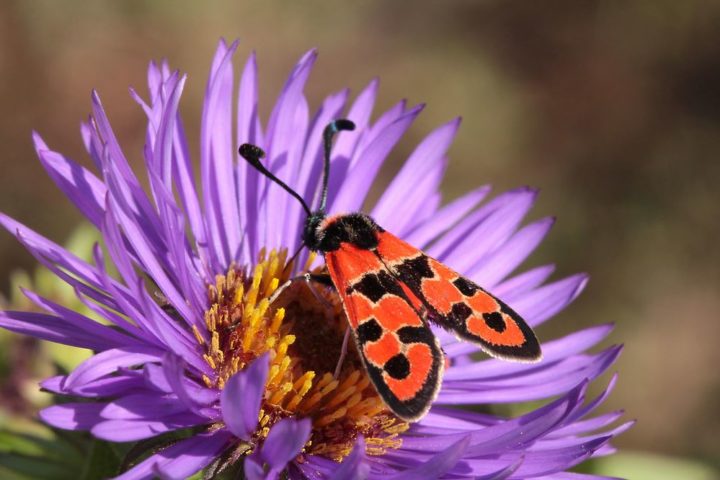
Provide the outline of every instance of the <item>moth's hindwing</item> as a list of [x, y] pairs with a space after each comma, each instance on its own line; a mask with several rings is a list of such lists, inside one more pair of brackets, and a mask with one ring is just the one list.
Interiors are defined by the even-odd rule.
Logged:
[[417, 308], [422, 304], [384, 265], [373, 250], [360, 248], [350, 243], [342, 243], [337, 250], [324, 253], [327, 267], [341, 298], [361, 356], [370, 378], [379, 394], [391, 410], [399, 417], [408, 421], [416, 421], [427, 412], [439, 389], [444, 363], [444, 358], [437, 340], [423, 317], [424, 313]]

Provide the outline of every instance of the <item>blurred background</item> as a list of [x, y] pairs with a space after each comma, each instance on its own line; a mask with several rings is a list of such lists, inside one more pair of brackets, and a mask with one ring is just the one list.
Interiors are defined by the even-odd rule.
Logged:
[[[559, 276], [586, 270], [592, 281], [577, 302], [539, 332], [547, 339], [594, 323], [615, 322], [611, 341], [627, 345], [617, 365], [621, 380], [604, 410], [623, 408], [638, 424], [614, 443], [624, 452], [591, 469], [632, 478], [720, 479], [720, 347], [720, 234], [720, 1], [463, 0], [451, 2], [356, 2], [110, 1], [0, 0], [0, 172], [0, 209], [59, 242], [69, 241], [82, 251], [91, 241], [75, 232], [82, 219], [45, 174], [35, 156], [29, 134], [35, 128], [53, 148], [87, 164], [78, 127], [90, 110], [89, 91], [97, 88], [126, 153], [141, 162], [145, 118], [126, 90], [133, 85], [144, 94], [147, 61], [164, 58], [190, 75], [181, 106], [188, 132], [199, 132], [199, 116], [208, 68], [219, 37], [242, 40], [236, 65], [252, 50], [258, 51], [263, 119], [296, 59], [310, 47], [319, 47], [320, 57], [306, 90], [312, 108], [328, 93], [349, 86], [355, 94], [375, 76], [382, 78], [377, 113], [402, 98], [429, 105], [392, 155], [383, 176], [389, 179], [420, 139], [436, 126], [458, 115], [464, 116], [444, 186], [447, 201], [480, 184], [493, 183], [496, 192], [526, 184], [542, 189], [531, 218], [557, 215], [557, 226], [525, 266], [556, 262]], [[0, 357], [0, 423], [13, 425], [33, 416], [36, 379], [46, 373], [43, 361], [74, 361], [67, 355], [3, 333]], [[0, 236], [0, 292], [17, 303], [16, 284], [44, 283], [59, 296], [68, 295], [35, 270], [34, 261], [8, 233]]]

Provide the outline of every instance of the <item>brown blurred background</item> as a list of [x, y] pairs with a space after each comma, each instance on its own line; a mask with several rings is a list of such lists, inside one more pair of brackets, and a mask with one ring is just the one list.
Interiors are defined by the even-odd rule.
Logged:
[[[640, 422], [616, 442], [619, 447], [699, 460], [707, 464], [720, 464], [720, 299], [720, 255], [717, 242], [720, 237], [720, 1], [469, 0], [449, 2], [366, 2], [110, 1], [0, 0], [0, 126], [1, 210], [62, 242], [81, 219], [46, 176], [34, 154], [29, 133], [36, 128], [52, 147], [86, 163], [77, 126], [90, 110], [89, 91], [97, 87], [126, 153], [139, 162], [144, 135], [143, 114], [126, 93], [129, 85], [145, 93], [146, 62], [164, 57], [190, 75], [181, 106], [189, 132], [196, 133], [208, 67], [218, 38], [242, 39], [236, 65], [254, 48], [259, 57], [263, 119], [296, 59], [309, 47], [318, 46], [321, 55], [306, 92], [314, 108], [325, 94], [349, 85], [356, 94], [374, 75], [382, 78], [378, 107], [386, 108], [401, 98], [429, 105], [395, 153], [384, 175], [391, 176], [416, 143], [435, 126], [459, 114], [465, 119], [451, 153], [451, 163], [444, 187], [448, 200], [482, 183], [492, 183], [498, 191], [528, 183], [543, 190], [531, 218], [557, 214], [558, 224], [528, 265], [555, 261], [560, 275], [586, 270], [593, 276], [589, 287], [577, 302], [539, 333], [546, 338], [595, 323], [616, 322], [611, 341], [627, 345], [616, 367], [621, 373], [619, 385], [605, 408], [623, 408]], [[33, 267], [33, 261], [9, 234], [0, 234], [0, 272]], [[8, 281], [2, 278], [0, 288], [7, 293]]]

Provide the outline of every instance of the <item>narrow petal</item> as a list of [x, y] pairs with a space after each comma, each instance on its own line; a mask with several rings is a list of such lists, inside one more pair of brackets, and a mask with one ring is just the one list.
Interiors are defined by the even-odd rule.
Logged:
[[386, 157], [417, 117], [422, 110], [422, 106], [418, 106], [405, 113], [383, 129], [374, 141], [358, 151], [353, 158], [362, 158], [361, 162], [352, 163], [341, 190], [335, 193], [329, 210], [333, 212], [346, 212], [359, 210], [380, 168]]
[[269, 369], [269, 354], [265, 354], [251, 363], [247, 368], [237, 373], [228, 380], [221, 394], [220, 403], [224, 422], [229, 430], [237, 437], [244, 440], [250, 439], [258, 422], [258, 414], [264, 391], [265, 383]]
[[[536, 191], [528, 191], [516, 196], [513, 200], [491, 212], [461, 238], [453, 244], [452, 249], [441, 253], [437, 258], [450, 266], [457, 271], [466, 273], [475, 265], [487, 255], [491, 254], [498, 246], [503, 244], [506, 240], [515, 230], [534, 203], [537, 195]], [[472, 255], [467, 254], [472, 251]], [[435, 250], [436, 246], [431, 249]]]
[[425, 250], [428, 243], [444, 233], [475, 208], [490, 191], [490, 186], [483, 186], [464, 195], [443, 207], [432, 215], [428, 220], [417, 226], [405, 236], [405, 240], [412, 245]]
[[34, 255], [40, 256], [45, 258], [50, 262], [59, 266], [81, 279], [88, 284], [97, 286], [103, 284], [101, 276], [95, 267], [89, 264], [64, 248], [4, 214], [0, 213], [0, 224], [4, 227], [12, 234], [18, 237]]
[[177, 397], [169, 395], [160, 395], [156, 393], [139, 393], [127, 395], [110, 402], [104, 407], [100, 413], [104, 419], [113, 420], [158, 419], [176, 414], [186, 410], [186, 407], [179, 401]]
[[610, 436], [601, 438], [593, 440], [574, 446], [545, 451], [528, 451], [525, 455], [523, 463], [514, 474], [509, 478], [518, 480], [536, 476], [547, 475], [568, 469], [590, 457], [594, 451], [605, 445], [610, 440]]
[[229, 446], [230, 432], [220, 430], [212, 433], [195, 435], [187, 439], [178, 442], [160, 452], [153, 455], [131, 469], [115, 478], [115, 480], [149, 480], [157, 477], [158, 473], [166, 477], [182, 479], [187, 478], [208, 465]]
[[158, 362], [162, 360], [163, 356], [163, 352], [155, 348], [138, 346], [131, 346], [127, 347], [107, 350], [93, 356], [82, 363], [67, 377], [66, 384], [66, 388], [71, 389], [76, 386], [79, 386], [116, 371], [122, 367], [130, 367], [140, 365], [149, 362]]
[[[371, 214], [380, 224], [399, 235], [405, 232], [405, 228], [413, 223], [411, 211], [396, 212], [398, 208], [409, 210], [414, 204], [415, 199], [424, 199], [436, 191], [443, 174], [446, 154], [457, 132], [460, 122], [459, 117], [441, 126], [429, 134], [415, 149], [378, 201]], [[434, 167], [440, 167], [436, 172]]]
[[[243, 243], [243, 247], [238, 260], [240, 264], [248, 264], [256, 259], [251, 256], [253, 252], [259, 251], [257, 230], [258, 202], [258, 182], [261, 174], [246, 162], [240, 159], [237, 166], [238, 202], [241, 227], [246, 234], [246, 239]], [[258, 110], [258, 77], [256, 56], [253, 51], [248, 58], [242, 73], [239, 85], [237, 113], [237, 141], [238, 145], [245, 143], [264, 145]]]
[[99, 323], [85, 316], [66, 308], [39, 295], [23, 288], [21, 290], [26, 297], [39, 307], [59, 316], [66, 322], [89, 335], [99, 337], [98, 340], [106, 342], [113, 347], [121, 347], [131, 345], [136, 345], [141, 346], [145, 343], [138, 340]]
[[[269, 119], [266, 137], [267, 155], [268, 166], [275, 175], [292, 183], [296, 180], [307, 133], [308, 119], [308, 109], [303, 90], [317, 57], [317, 51], [311, 50], [302, 57], [294, 68], [283, 88]], [[264, 245], [269, 248], [276, 248], [285, 244], [286, 213], [289, 207], [295, 214], [298, 207], [296, 201], [277, 185], [271, 182], [267, 186], [261, 204], [266, 217], [274, 220], [264, 224]], [[295, 224], [291, 229], [295, 233]]]
[[102, 337], [98, 337], [66, 321], [60, 317], [40, 313], [9, 311], [0, 311], [0, 326], [14, 332], [58, 343], [99, 351], [111, 349], [118, 344]]
[[33, 133], [33, 139], [38, 156], [42, 164], [50, 176], [60, 189], [76, 206], [81, 213], [97, 227], [102, 219], [105, 195], [107, 191], [106, 187], [97, 176], [75, 162], [57, 152], [51, 151], [37, 133]]
[[605, 371], [614, 363], [621, 351], [621, 347], [612, 347], [596, 356], [580, 356], [565, 360], [552, 368], [541, 371], [534, 376], [530, 375], [517, 378], [510, 378], [504, 381], [497, 380], [485, 382], [448, 382], [438, 396], [437, 403], [445, 404], [492, 403], [519, 402], [547, 398], [568, 391], [584, 379], [594, 379]]
[[[509, 362], [496, 359], [490, 359], [459, 366], [453, 365], [446, 370], [443, 377], [445, 381], [452, 380], [491, 379], [495, 377], [522, 374], [537, 369], [546, 368], [554, 362], [576, 355], [596, 345], [608, 336], [612, 329], [613, 325], [599, 325], [575, 332], [561, 338], [543, 343], [543, 358], [541, 362], [532, 366], [516, 362]], [[452, 350], [448, 355], [451, 359], [456, 353], [453, 347], [460, 344], [459, 343], [443, 347], [445, 351]]]
[[221, 40], [208, 82], [202, 116], [201, 141], [201, 168], [204, 200], [206, 212], [206, 219], [213, 244], [220, 263], [219, 267], [224, 271], [234, 259], [239, 250], [241, 233], [237, 203], [231, 200], [237, 198], [233, 164], [236, 148], [232, 133], [232, 103], [228, 100], [232, 98], [232, 92], [234, 80], [232, 58], [238, 46], [237, 40], [227, 48]]
[[503, 298], [504, 301], [511, 302], [513, 307], [531, 326], [535, 327], [565, 308], [569, 304], [581, 293], [588, 281], [588, 276], [584, 274], [577, 274], [559, 281], [546, 285], [518, 298]]
[[101, 420], [100, 413], [106, 404], [100, 403], [89, 403], [65, 403], [51, 406], [41, 410], [39, 413], [40, 418], [45, 422], [54, 427], [67, 430], [89, 430]]
[[190, 379], [185, 370], [185, 361], [176, 355], [167, 354], [163, 362], [163, 367], [166, 379], [172, 390], [182, 404], [187, 408], [200, 415], [204, 412], [206, 407], [216, 402], [219, 396], [217, 390], [204, 387], [199, 385]]
[[274, 425], [271, 429], [262, 447], [262, 459], [271, 466], [271, 469], [278, 471], [284, 469], [288, 462], [300, 453], [309, 438], [312, 426], [311, 420], [307, 418], [301, 420], [297, 420], [290, 418], [284, 418]]
[[370, 466], [366, 462], [366, 458], [365, 454], [366, 444], [363, 437], [359, 436], [353, 449], [349, 455], [345, 458], [337, 469], [332, 475], [329, 480], [364, 480], [368, 478], [370, 471]]
[[493, 287], [493, 294], [508, 301], [518, 297], [527, 292], [539, 286], [553, 273], [555, 269], [554, 265], [544, 265], [519, 274], [507, 280], [498, 285]]
[[524, 227], [518, 231], [493, 253], [469, 269], [466, 274], [475, 281], [486, 289], [490, 289], [503, 279], [522, 263], [528, 256], [540, 243], [547, 234], [554, 223], [554, 218], [545, 218]]
[[356, 126], [356, 130], [352, 132], [343, 132], [339, 134], [333, 149], [333, 157], [339, 158], [349, 159], [353, 157], [357, 145], [361, 138], [362, 132], [366, 132], [374, 106], [380, 81], [376, 78], [371, 81], [360, 93], [350, 108], [346, 118], [354, 122]]
[[441, 478], [458, 463], [467, 450], [471, 440], [471, 436], [467, 435], [428, 460], [412, 468], [408, 469], [397, 475], [389, 477], [393, 480], [434, 479]]
[[123, 420], [105, 420], [98, 423], [91, 429], [91, 433], [98, 438], [114, 442], [128, 442], [141, 440], [159, 435], [163, 433], [180, 429], [207, 424], [207, 418], [198, 416], [190, 412], [185, 411], [181, 413], [167, 416], [157, 420], [135, 419]]
[[[476, 242], [485, 233], [493, 233], [493, 229], [489, 225], [486, 220], [495, 214], [495, 224], [501, 226], [505, 217], [496, 213], [501, 210], [509, 215], [510, 225], [517, 223], [533, 203], [537, 195], [535, 190], [524, 187], [506, 192], [496, 197], [465, 218], [439, 238], [427, 250], [428, 254], [454, 267], [459, 273], [465, 273], [459, 265], [466, 265], [471, 261], [477, 261], [479, 254], [475, 250], [473, 244], [467, 240], [472, 237]], [[491, 246], [484, 240], [484, 250]], [[471, 251], [474, 255], [467, 255], [467, 251]], [[465, 249], [458, 248], [462, 245], [466, 245]], [[502, 232], [506, 232], [508, 228], [503, 228]], [[456, 265], [450, 262], [458, 262]]]

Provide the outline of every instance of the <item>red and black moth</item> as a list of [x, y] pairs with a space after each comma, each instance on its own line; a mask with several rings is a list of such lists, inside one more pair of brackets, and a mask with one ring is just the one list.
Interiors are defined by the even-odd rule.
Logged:
[[320, 205], [314, 212], [310, 209], [300, 195], [266, 169], [260, 162], [265, 153], [256, 145], [242, 144], [239, 154], [260, 172], [286, 190], [301, 203], [307, 214], [302, 240], [305, 247], [323, 254], [330, 278], [341, 299], [360, 355], [370, 378], [380, 396], [395, 415], [407, 421], [417, 421], [428, 411], [439, 390], [445, 363], [442, 350], [429, 325], [429, 321], [451, 331], [459, 338], [476, 344], [489, 355], [503, 359], [524, 362], [538, 362], [542, 355], [537, 338], [525, 321], [507, 305], [474, 283], [380, 227], [367, 215], [360, 213], [326, 216], [326, 207], [332, 137], [341, 130], [354, 130], [352, 121], [342, 119], [330, 123], [324, 130], [324, 171]]

